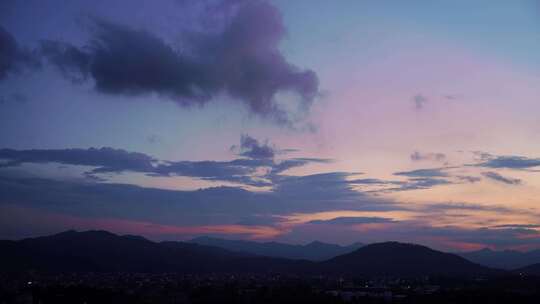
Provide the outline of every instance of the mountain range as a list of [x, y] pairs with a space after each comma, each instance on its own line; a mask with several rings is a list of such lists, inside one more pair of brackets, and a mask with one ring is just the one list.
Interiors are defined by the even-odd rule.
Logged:
[[0, 268], [4, 271], [24, 271], [28, 270], [62, 272], [171, 272], [194, 273], [224, 272], [243, 273], [333, 274], [344, 274], [360, 276], [375, 275], [389, 275], [412, 276], [437, 274], [455, 276], [460, 275], [491, 274], [497, 272], [489, 268], [478, 265], [454, 254], [440, 252], [423, 246], [393, 242], [378, 243], [364, 246], [349, 253], [341, 255], [320, 262], [254, 255], [250, 253], [237, 252], [213, 246], [202, 245], [189, 242], [154, 242], [138, 236], [121, 236], [105, 231], [88, 231], [84, 232], [68, 231], [54, 235], [13, 241], [0, 241]]
[[349, 253], [365, 245], [361, 243], [354, 243], [347, 246], [343, 246], [315, 241], [305, 245], [297, 245], [275, 242], [259, 242], [240, 240], [231, 240], [208, 237], [204, 236], [193, 239], [188, 242], [208, 246], [219, 247], [227, 250], [246, 253], [261, 256], [275, 257], [291, 259], [301, 259], [313, 261], [321, 261], [329, 259], [339, 255]]
[[229, 251], [220, 248], [181, 242], [167, 242], [157, 243], [138, 236], [121, 236], [105, 231], [88, 231], [84, 232], [66, 231], [56, 235], [25, 239], [18, 241], [0, 241], [0, 270], [9, 271], [32, 270], [62, 272], [82, 272], [86, 271], [97, 272], [170, 272], [198, 273], [215, 272], [285, 271], [290, 268], [292, 272], [298, 272], [297, 268], [309, 262], [295, 262], [291, 260], [256, 257]]
[[459, 255], [473, 262], [490, 267], [504, 269], [512, 269], [521, 268], [531, 264], [540, 263], [540, 250], [534, 250], [526, 252], [522, 252], [513, 250], [496, 251], [486, 248], [480, 250], [467, 252], [457, 253]]

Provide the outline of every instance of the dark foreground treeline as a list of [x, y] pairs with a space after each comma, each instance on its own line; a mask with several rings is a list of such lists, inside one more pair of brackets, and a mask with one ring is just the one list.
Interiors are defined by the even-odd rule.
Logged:
[[441, 277], [429, 278], [404, 279], [393, 277], [359, 278], [325, 277], [305, 277], [274, 275], [240, 275], [226, 274], [197, 276], [191, 275], [169, 274], [89, 273], [53, 274], [46, 275], [31, 273], [24, 274], [5, 274], [0, 277], [0, 303], [39, 303], [43, 304], [84, 303], [222, 303], [422, 303], [540, 303], [540, 277], [509, 276], [480, 280], [473, 280]]

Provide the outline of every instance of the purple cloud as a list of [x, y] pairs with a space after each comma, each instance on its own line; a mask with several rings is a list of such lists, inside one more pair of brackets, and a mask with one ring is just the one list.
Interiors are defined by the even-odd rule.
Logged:
[[280, 123], [291, 123], [290, 113], [276, 101], [276, 95], [281, 92], [292, 92], [298, 95], [299, 109], [308, 110], [318, 93], [318, 78], [314, 71], [301, 69], [288, 62], [279, 49], [279, 44], [286, 32], [279, 10], [266, 1], [228, 1], [226, 5], [217, 5], [205, 10], [200, 22], [207, 20], [220, 20], [220, 26], [204, 27], [206, 31], [190, 33], [179, 48], [174, 47], [152, 33], [102, 20], [94, 20], [95, 30], [89, 43], [81, 48], [65, 43], [54, 41], [43, 41], [42, 52], [67, 78], [78, 81], [92, 79], [95, 83], [95, 90], [109, 94], [136, 95], [155, 93], [175, 101], [182, 106], [204, 105], [218, 95], [224, 93], [241, 102], [253, 113]]

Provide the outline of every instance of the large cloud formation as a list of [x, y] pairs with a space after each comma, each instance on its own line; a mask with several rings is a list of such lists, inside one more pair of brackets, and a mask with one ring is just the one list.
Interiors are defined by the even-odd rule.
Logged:
[[67, 78], [78, 82], [90, 79], [95, 82], [95, 89], [101, 92], [111, 94], [136, 95], [154, 93], [167, 97], [185, 106], [204, 104], [223, 93], [241, 102], [254, 114], [283, 123], [291, 123], [291, 115], [277, 99], [277, 93], [290, 92], [297, 94], [299, 102], [295, 107], [304, 110], [308, 110], [318, 93], [318, 77], [312, 70], [303, 70], [288, 62], [279, 49], [279, 44], [286, 33], [279, 10], [266, 1], [226, 1], [226, 5], [215, 5], [204, 11], [201, 22], [207, 20], [220, 20], [221, 26], [203, 26], [203, 30], [189, 33], [177, 48], [152, 33], [97, 19], [93, 19], [94, 27], [93, 38], [82, 48], [60, 41], [43, 41], [42, 52]]

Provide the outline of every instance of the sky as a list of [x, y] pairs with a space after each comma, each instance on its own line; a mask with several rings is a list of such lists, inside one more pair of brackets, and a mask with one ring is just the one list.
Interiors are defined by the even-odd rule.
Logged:
[[315, 240], [340, 244], [394, 240], [423, 244], [442, 250], [463, 251], [483, 248], [529, 250], [540, 247], [540, 1], [361, 1], [209, 0], [115, 1], [8, 0], [0, 2], [0, 239], [17, 239], [73, 230], [103, 229], [120, 234], [138, 234], [154, 240], [186, 240], [203, 235], [232, 239], [307, 243]]

